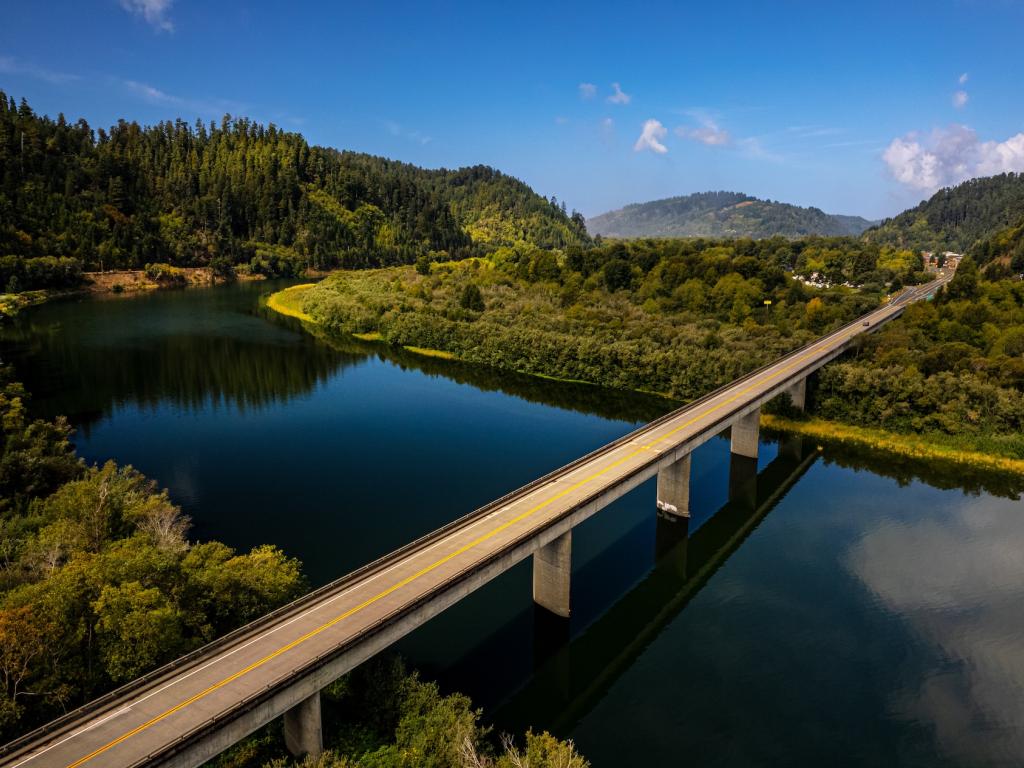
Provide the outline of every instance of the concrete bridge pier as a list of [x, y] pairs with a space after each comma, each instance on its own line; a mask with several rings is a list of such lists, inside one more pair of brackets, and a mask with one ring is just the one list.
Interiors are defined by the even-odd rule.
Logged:
[[657, 477], [657, 509], [672, 516], [688, 518], [690, 514], [690, 494], [691, 454], [688, 454], [666, 468], [659, 470]]
[[535, 602], [558, 616], [565, 618], [570, 616], [571, 534], [570, 529], [560, 536], [536, 551], [533, 555], [533, 597]]
[[293, 756], [298, 757], [305, 755], [316, 758], [323, 752], [320, 693], [317, 692], [295, 706], [284, 714], [284, 732], [286, 747]]
[[806, 400], [806, 388], [807, 382], [806, 377], [798, 380], [786, 391], [790, 398], [793, 409], [801, 411], [805, 410]]
[[758, 456], [760, 407], [736, 419], [731, 426], [731, 450], [732, 454], [756, 459]]

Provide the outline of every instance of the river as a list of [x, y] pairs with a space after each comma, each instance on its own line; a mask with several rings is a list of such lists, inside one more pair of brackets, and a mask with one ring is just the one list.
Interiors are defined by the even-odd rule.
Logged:
[[[594, 766], [1017, 765], [1024, 763], [1024, 509], [1012, 480], [889, 460], [782, 436], [764, 439], [757, 467], [731, 469], [727, 442], [718, 438], [697, 451], [693, 465], [693, 516], [688, 526], [657, 518], [651, 482], [622, 498], [573, 532], [573, 618], [553, 622], [531, 603], [529, 563], [523, 563], [402, 641], [397, 649], [426, 676], [472, 696], [498, 731], [521, 731], [528, 725], [574, 739]], [[32, 309], [1, 330], [3, 355], [33, 394], [32, 410], [42, 416], [65, 413], [76, 427], [75, 444], [86, 461], [130, 463], [166, 487], [193, 521], [193, 537], [220, 540], [240, 550], [270, 542], [302, 560], [312, 585], [324, 583], [656, 417], [673, 405], [661, 399], [498, 372], [391, 351], [353, 341], [317, 339], [260, 306], [260, 297], [283, 284], [247, 283], [227, 287], [57, 302]]]

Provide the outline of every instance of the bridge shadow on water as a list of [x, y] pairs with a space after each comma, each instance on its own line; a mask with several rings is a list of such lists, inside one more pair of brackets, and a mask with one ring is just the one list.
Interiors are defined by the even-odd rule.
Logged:
[[[529, 602], [530, 564], [525, 562], [419, 631], [398, 647], [429, 678], [439, 679], [444, 689], [468, 691], [501, 731], [521, 732], [530, 726], [563, 735], [569, 732], [693, 598], [820, 456], [817, 447], [796, 437], [780, 438], [776, 457], [768, 461], [772, 446], [762, 445], [761, 471], [756, 460], [730, 456], [723, 440], [705, 447], [704, 466], [696, 465], [692, 518], [665, 517], [655, 511], [653, 490], [646, 483], [628, 496], [641, 497], [648, 514], [622, 514], [620, 525], [597, 535], [607, 544], [588, 559], [585, 547], [578, 547], [588, 526], [601, 527], [603, 516], [615, 516], [615, 505], [601, 512], [574, 532], [574, 557], [582, 555], [573, 567], [572, 618], [564, 620]], [[716, 511], [708, 509], [724, 491], [713, 489], [728, 487], [728, 499]], [[437, 650], [448, 639], [447, 653]], [[729, 472], [728, 484], [722, 484], [724, 471]]]

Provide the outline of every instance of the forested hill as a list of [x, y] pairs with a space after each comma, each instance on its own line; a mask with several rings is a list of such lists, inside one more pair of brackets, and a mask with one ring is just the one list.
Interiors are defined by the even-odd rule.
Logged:
[[793, 238], [812, 235], [835, 236], [857, 236], [874, 223], [857, 216], [830, 215], [814, 207], [805, 208], [783, 203], [763, 200], [740, 193], [719, 191], [700, 193], [631, 205], [588, 219], [587, 227], [591, 234], [625, 238], [642, 237], [743, 237], [762, 238], [780, 235]]
[[368, 155], [310, 146], [301, 135], [242, 119], [225, 118], [218, 124], [164, 122], [147, 128], [124, 120], [106, 130], [35, 114], [23, 99], [19, 104], [0, 91], [0, 256], [78, 258], [86, 269], [137, 268], [152, 262], [192, 265], [250, 263], [262, 271], [293, 271], [295, 267], [368, 266], [411, 262], [423, 256], [439, 258], [463, 256], [522, 241], [549, 249], [588, 241], [582, 217], [534, 193], [525, 183], [487, 167], [435, 171]]
[[954, 187], [940, 190], [929, 199], [868, 231], [864, 236], [875, 242], [916, 250], [950, 250], [958, 252], [972, 251], [1001, 230], [1024, 223], [1024, 174], [1009, 173], [996, 176], [972, 179]]

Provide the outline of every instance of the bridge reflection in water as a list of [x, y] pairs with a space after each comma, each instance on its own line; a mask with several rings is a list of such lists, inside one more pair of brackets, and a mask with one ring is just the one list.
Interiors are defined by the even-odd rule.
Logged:
[[[820, 454], [817, 447], [798, 437], [781, 438], [777, 457], [758, 474], [756, 460], [738, 456], [731, 456], [729, 500], [694, 530], [692, 519], [659, 514], [656, 524], [654, 566], [643, 579], [591, 623], [570, 639], [570, 623], [539, 608], [535, 610], [534, 675], [498, 711], [502, 725], [520, 728], [541, 723], [554, 733], [565, 734], [601, 700], [607, 691], [684, 608], [808, 470]], [[587, 583], [586, 575], [580, 574], [580, 583]]]

